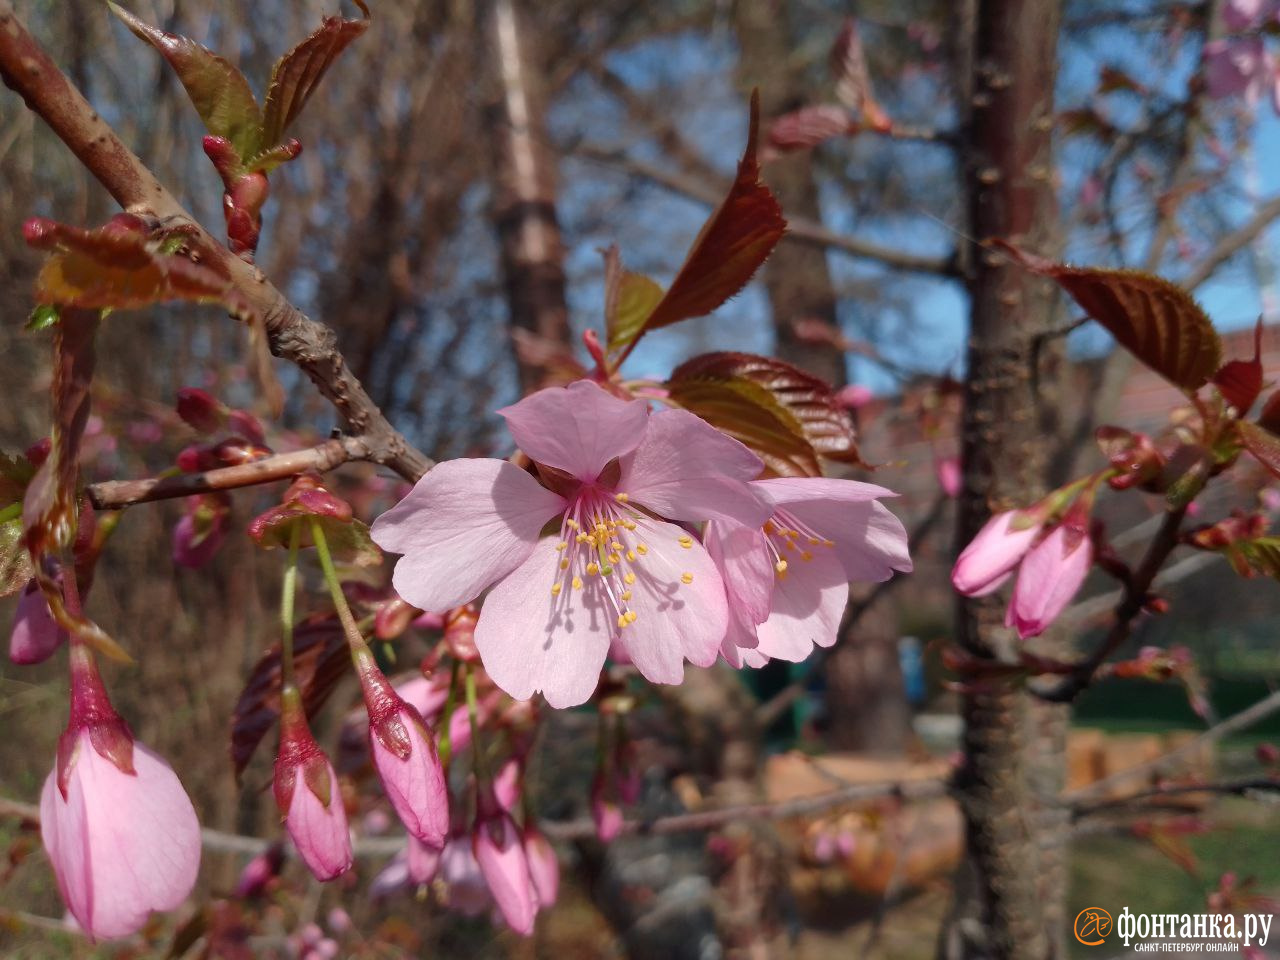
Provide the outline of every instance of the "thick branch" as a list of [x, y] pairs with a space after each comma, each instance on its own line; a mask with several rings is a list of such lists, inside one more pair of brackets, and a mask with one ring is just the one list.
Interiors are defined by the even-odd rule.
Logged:
[[87, 492], [92, 504], [99, 509], [117, 509], [141, 503], [188, 496], [212, 491], [229, 490], [287, 479], [304, 472], [324, 473], [344, 463], [371, 459], [369, 446], [365, 439], [344, 437], [330, 440], [310, 448], [279, 454], [251, 462], [207, 471], [166, 477], [119, 481], [107, 481], [88, 485]]
[[[911, 272], [948, 276], [957, 275], [954, 258], [915, 254], [865, 241], [831, 230], [819, 222], [804, 218], [788, 217], [788, 236], [796, 240], [839, 251], [855, 257], [877, 261], [891, 268]], [[649, 181], [697, 202], [716, 207], [723, 199], [727, 190], [628, 156], [625, 152], [587, 144], [579, 144], [571, 151], [582, 157], [619, 168], [625, 172]]]
[[345, 420], [350, 433], [362, 437], [368, 446], [368, 459], [386, 465], [407, 479], [416, 481], [433, 463], [391, 426], [350, 371], [329, 328], [306, 317], [256, 268], [237, 257], [203, 228], [100, 117], [16, 16], [10, 0], [0, 0], [0, 79], [23, 98], [29, 109], [38, 114], [121, 206], [131, 213], [190, 224], [198, 230], [195, 245], [215, 258], [251, 309], [263, 322], [272, 353], [300, 367]]

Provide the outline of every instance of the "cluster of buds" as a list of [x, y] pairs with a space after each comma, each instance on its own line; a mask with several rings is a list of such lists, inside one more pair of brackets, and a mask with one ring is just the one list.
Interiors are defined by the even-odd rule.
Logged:
[[1061, 615], [1081, 587], [1094, 562], [1094, 545], [1088, 529], [1092, 495], [1086, 494], [1075, 499], [1057, 524], [1049, 524], [1051, 498], [1031, 509], [1007, 511], [994, 515], [960, 554], [952, 570], [952, 584], [964, 596], [977, 597], [993, 593], [1018, 570], [1018, 577], [1005, 619], [1006, 626], [1016, 629], [1021, 640], [1040, 635]]
[[[203, 138], [203, 146], [224, 184], [223, 209], [227, 228], [228, 246], [234, 254], [252, 262], [258, 245], [262, 222], [261, 212], [270, 192], [267, 175], [262, 169], [247, 169], [231, 142], [223, 137], [210, 135]], [[301, 153], [301, 144], [294, 138], [271, 151], [276, 163], [293, 159]]]

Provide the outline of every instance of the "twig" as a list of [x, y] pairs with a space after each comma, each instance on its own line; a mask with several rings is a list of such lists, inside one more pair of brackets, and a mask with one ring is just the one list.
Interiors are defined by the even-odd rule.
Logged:
[[1192, 272], [1182, 280], [1181, 285], [1190, 290], [1196, 289], [1211, 277], [1221, 265], [1241, 249], [1252, 242], [1273, 222], [1280, 217], [1280, 197], [1275, 197], [1260, 206], [1253, 217], [1234, 231], [1222, 237], [1208, 254], [1200, 261]]
[[278, 454], [247, 463], [195, 473], [166, 477], [119, 481], [106, 481], [88, 485], [87, 493], [93, 505], [99, 509], [117, 509], [141, 503], [188, 496], [204, 492], [234, 489], [286, 479], [308, 471], [324, 473], [344, 463], [371, 459], [367, 442], [362, 438], [343, 437], [330, 440], [310, 448]]
[[388, 422], [347, 366], [331, 329], [306, 317], [256, 267], [240, 259], [205, 230], [103, 120], [19, 20], [9, 0], [0, 0], [0, 79], [23, 98], [28, 108], [41, 118], [126, 211], [177, 225], [188, 225], [195, 231], [193, 245], [212, 258], [263, 324], [271, 352], [301, 368], [344, 419], [352, 435], [361, 437], [368, 446], [368, 459], [386, 465], [408, 480], [417, 480], [433, 463]]
[[[787, 235], [793, 239], [840, 251], [856, 257], [877, 261], [892, 268], [912, 272], [948, 276], [958, 275], [954, 257], [935, 257], [910, 253], [862, 240], [831, 230], [821, 223], [807, 218], [788, 216]], [[726, 191], [720, 187], [629, 156], [623, 151], [590, 144], [577, 144], [571, 151], [584, 158], [615, 167], [700, 203], [714, 207], [722, 201]]]
[[1186, 512], [1185, 506], [1166, 513], [1141, 562], [1121, 591], [1121, 599], [1115, 610], [1113, 624], [1101, 643], [1058, 685], [1046, 691], [1037, 691], [1037, 695], [1050, 702], [1070, 702], [1088, 686], [1097, 670], [1105, 661], [1131, 634], [1134, 621], [1144, 609], [1151, 588], [1161, 567], [1178, 544], [1181, 525]]
[[1280, 793], [1280, 781], [1262, 777], [1254, 777], [1229, 781], [1160, 785], [1122, 797], [1095, 802], [1083, 802], [1071, 803], [1073, 820], [1104, 813], [1122, 810], [1132, 804], [1144, 800], [1200, 793], [1241, 796], [1247, 796], [1251, 793]]

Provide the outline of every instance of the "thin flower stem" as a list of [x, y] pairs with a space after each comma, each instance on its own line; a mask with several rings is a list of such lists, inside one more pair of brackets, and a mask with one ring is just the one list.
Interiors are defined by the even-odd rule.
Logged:
[[342, 589], [323, 530], [318, 521], [313, 516], [310, 520], [311, 530], [321, 567], [337, 613], [350, 647], [353, 658], [359, 667], [362, 659], [366, 658], [372, 662], [372, 653], [352, 614]]
[[442, 765], [447, 775], [452, 757], [451, 727], [451, 720], [456, 705], [460, 665], [460, 661], [454, 660], [451, 667], [450, 683], [443, 714], [443, 719], [438, 740], [438, 754]]
[[[478, 785], [483, 786], [492, 782], [481, 745], [481, 737], [478, 713], [478, 702], [474, 666], [468, 662], [465, 667], [465, 694], [471, 733], [471, 744], [475, 777]], [[447, 724], [450, 718], [446, 716], [445, 723]]]
[[281, 618], [281, 657], [282, 683], [286, 686], [294, 686], [294, 652], [293, 648], [295, 605], [299, 549], [301, 533], [301, 524], [294, 524], [290, 537], [289, 550], [282, 586], [280, 614]]

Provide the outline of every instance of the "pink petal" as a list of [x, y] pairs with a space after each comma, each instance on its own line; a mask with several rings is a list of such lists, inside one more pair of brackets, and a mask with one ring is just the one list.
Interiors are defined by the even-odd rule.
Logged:
[[434, 743], [411, 708], [401, 710], [400, 719], [408, 733], [412, 745], [409, 757], [402, 759], [387, 748], [379, 737], [371, 733], [370, 740], [373, 759], [388, 799], [411, 835], [432, 846], [442, 846], [449, 829], [448, 795], [443, 772]]
[[695, 521], [725, 518], [752, 526], [763, 524], [772, 511], [767, 503], [746, 483], [760, 474], [764, 463], [743, 445], [688, 411], [672, 409], [651, 416], [640, 445], [621, 462], [622, 472], [616, 489], [658, 514], [671, 519]]
[[449, 840], [443, 851], [440, 867], [440, 877], [445, 887], [445, 897], [448, 907], [466, 916], [477, 916], [489, 908], [494, 902], [472, 848], [469, 838], [455, 837]]
[[1006, 511], [992, 516], [960, 554], [952, 570], [952, 584], [958, 592], [969, 597], [983, 596], [995, 591], [1005, 582], [1033, 544], [1041, 529], [1041, 524], [1034, 524], [1023, 529], [1011, 529], [1012, 524], [1019, 515], [1018, 511]]
[[81, 732], [64, 801], [53, 772], [46, 781], [41, 798], [41, 832], [64, 899], [83, 930], [97, 940], [131, 935], [145, 924], [151, 911], [169, 911], [180, 905], [192, 890], [197, 876], [201, 851], [200, 827], [190, 801], [170, 766], [142, 744], [133, 743], [134, 775], [125, 774], [93, 749], [87, 732]]
[[559, 538], [552, 537], [541, 540], [523, 565], [497, 584], [486, 597], [475, 629], [475, 642], [486, 670], [497, 685], [514, 699], [525, 700], [540, 691], [554, 708], [574, 706], [587, 700], [595, 689], [610, 643], [612, 617], [606, 612], [604, 594], [598, 579], [588, 581], [581, 590], [564, 589], [560, 596], [552, 596], [551, 587], [558, 579], [560, 555], [555, 548]]
[[432, 846], [419, 841], [416, 837], [410, 836], [408, 841], [407, 856], [407, 866], [409, 878], [416, 884], [423, 884], [430, 883], [435, 877], [440, 869], [443, 851], [440, 847]]
[[816, 549], [808, 561], [789, 556], [786, 575], [776, 577], [771, 613], [766, 621], [757, 627], [758, 655], [799, 663], [810, 655], [814, 645], [829, 647], [835, 643], [849, 592], [846, 571], [832, 550]]
[[1023, 640], [1037, 636], [1050, 626], [1067, 607], [1086, 579], [1093, 562], [1092, 542], [1080, 531], [1074, 531], [1066, 525], [1060, 525], [1028, 553], [1021, 566], [1006, 618], [1006, 626], [1015, 627]]
[[331, 765], [326, 763], [330, 786], [330, 801], [327, 808], [307, 785], [299, 771], [285, 824], [297, 851], [313, 875], [322, 882], [334, 879], [349, 869], [352, 863], [352, 851], [348, 823], [336, 774]]
[[775, 570], [765, 536], [760, 528], [716, 521], [707, 524], [704, 534], [704, 544], [722, 576], [731, 612], [753, 627], [768, 618], [774, 586]]
[[859, 503], [886, 497], [893, 498], [899, 496], [890, 489], [869, 483], [824, 477], [786, 477], [755, 481], [752, 485], [763, 492], [776, 507], [813, 501], [828, 501], [836, 503]]
[[594, 481], [609, 462], [631, 451], [641, 441], [649, 408], [641, 401], [625, 401], [608, 393], [591, 381], [581, 380], [566, 387], [552, 387], [537, 392], [516, 404], [496, 411], [506, 418], [508, 428], [518, 447], [535, 462], [566, 471], [584, 482]]
[[[496, 822], [478, 822], [473, 837], [473, 852], [499, 911], [512, 930], [526, 937], [532, 933], [538, 904], [532, 885], [525, 849], [515, 825], [510, 816], [502, 815]], [[499, 838], [495, 840], [493, 828], [498, 828]]]
[[548, 908], [554, 905], [558, 897], [560, 874], [558, 859], [554, 849], [545, 836], [531, 823], [525, 823], [523, 842], [529, 867], [529, 874], [540, 908]]
[[461, 459], [438, 464], [420, 480], [399, 504], [376, 519], [371, 531], [374, 541], [386, 551], [402, 554], [392, 577], [397, 592], [408, 602], [423, 610], [446, 610], [475, 599], [485, 588], [517, 567], [530, 553], [544, 524], [564, 509], [564, 499], [542, 487], [531, 475], [504, 461], [489, 459]]
[[[636, 520], [638, 537], [647, 544], [648, 552], [633, 568], [637, 576], [630, 605], [637, 618], [620, 632], [620, 640], [631, 660], [644, 677], [654, 683], [681, 683], [684, 674], [683, 661], [687, 660], [698, 666], [710, 666], [715, 660], [729, 624], [728, 606], [721, 577], [705, 548], [695, 540], [685, 548], [680, 540], [690, 541], [681, 527], [641, 517]], [[682, 582], [685, 574], [691, 575], [691, 583]]]
[[59, 628], [53, 618], [47, 602], [34, 578], [24, 588], [17, 605], [10, 638], [9, 655], [12, 663], [24, 665], [39, 663], [49, 658], [68, 638], [67, 632]]
[[875, 500], [845, 502], [813, 500], [809, 502], [792, 502], [784, 508], [820, 535], [835, 542], [834, 551], [844, 567], [848, 581], [879, 582], [889, 579], [895, 571], [908, 573], [914, 568], [908, 552], [908, 538], [901, 521], [882, 504]]

